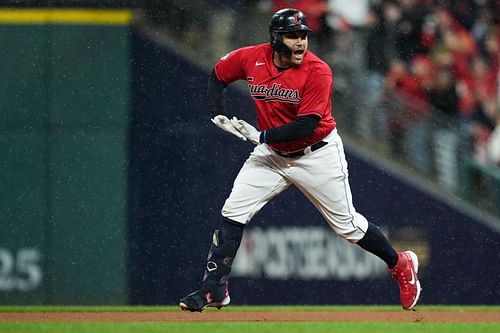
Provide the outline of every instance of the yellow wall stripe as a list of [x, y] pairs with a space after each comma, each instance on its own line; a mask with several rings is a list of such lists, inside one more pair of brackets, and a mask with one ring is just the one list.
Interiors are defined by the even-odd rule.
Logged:
[[12, 8], [10, 9], [0, 9], [0, 24], [72, 24], [95, 25], [128, 25], [132, 19], [132, 10], [84, 9], [16, 9]]

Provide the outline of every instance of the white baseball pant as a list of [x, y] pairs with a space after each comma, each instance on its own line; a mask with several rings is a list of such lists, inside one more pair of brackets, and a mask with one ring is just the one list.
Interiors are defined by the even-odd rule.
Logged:
[[324, 147], [312, 152], [306, 148], [306, 154], [300, 157], [288, 158], [280, 156], [269, 146], [265, 144], [257, 145], [244, 164], [236, 178], [231, 192], [224, 205], [221, 212], [224, 217], [243, 224], [248, 224], [255, 215], [272, 199], [293, 184], [302, 192], [319, 211], [333, 230], [341, 237], [354, 243], [363, 238], [368, 227], [368, 223], [365, 217], [357, 212], [353, 205], [351, 192], [348, 179], [348, 171], [342, 141], [335, 128], [323, 141], [329, 142]]

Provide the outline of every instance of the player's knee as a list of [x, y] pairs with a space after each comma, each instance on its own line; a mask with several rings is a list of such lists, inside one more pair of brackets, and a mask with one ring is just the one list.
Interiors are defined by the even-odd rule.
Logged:
[[333, 228], [338, 235], [351, 243], [355, 243], [359, 241], [365, 235], [368, 225], [367, 219], [360, 214], [356, 213], [353, 215], [338, 217], [333, 225]]
[[342, 230], [341, 232], [337, 232], [338, 235], [342, 238], [351, 243], [356, 243], [361, 239], [363, 238], [364, 234], [360, 229], [356, 228], [352, 228], [347, 230]]

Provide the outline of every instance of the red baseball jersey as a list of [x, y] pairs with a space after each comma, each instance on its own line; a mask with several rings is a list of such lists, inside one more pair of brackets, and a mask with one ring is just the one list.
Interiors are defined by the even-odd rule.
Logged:
[[335, 128], [336, 124], [332, 114], [331, 102], [333, 89], [333, 75], [329, 66], [310, 51], [306, 53], [303, 62], [298, 66], [279, 71], [273, 63], [273, 49], [269, 43], [265, 43], [238, 49], [221, 58], [214, 67], [218, 79], [228, 84], [240, 79], [247, 81], [250, 94], [254, 100], [257, 111], [258, 126], [261, 131], [281, 126], [293, 121], [299, 116], [316, 115], [321, 119], [313, 134], [303, 139], [277, 144], [269, 144], [275, 149], [285, 152], [293, 152], [304, 148], [319, 141], [327, 135]]

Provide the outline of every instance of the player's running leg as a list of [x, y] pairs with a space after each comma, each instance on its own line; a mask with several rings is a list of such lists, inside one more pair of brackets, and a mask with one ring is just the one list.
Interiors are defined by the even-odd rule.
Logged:
[[401, 302], [403, 309], [408, 310], [413, 308], [417, 303], [420, 296], [421, 288], [417, 275], [418, 269], [418, 260], [416, 254], [410, 251], [398, 253], [376, 225], [368, 222], [365, 217], [357, 212], [354, 207], [348, 177], [348, 172], [341, 139], [335, 132], [328, 136], [329, 143], [325, 147], [306, 155], [295, 162], [296, 167], [289, 173], [294, 184], [304, 193], [320, 212], [331, 227], [341, 237], [353, 243], [357, 243], [360, 247], [384, 260], [393, 276], [399, 285]]
[[202, 311], [208, 307], [216, 307], [220, 308], [229, 304], [230, 300], [228, 286], [228, 279], [231, 269], [231, 265], [241, 241], [244, 227], [262, 207], [274, 197], [290, 186], [290, 182], [285, 179], [272, 159], [274, 154], [267, 147], [257, 146], [240, 171], [234, 182], [233, 188], [222, 210], [223, 220], [221, 227], [214, 234], [206, 266], [202, 287], [198, 290], [180, 299], [179, 304], [182, 310], [195, 311]]

